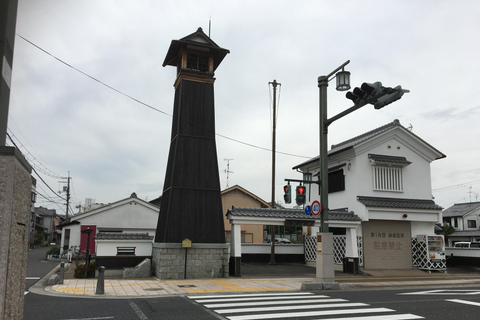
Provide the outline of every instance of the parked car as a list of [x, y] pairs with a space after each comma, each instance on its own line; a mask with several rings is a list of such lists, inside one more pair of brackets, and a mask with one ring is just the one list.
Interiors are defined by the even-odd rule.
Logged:
[[455, 248], [480, 248], [480, 242], [456, 242], [454, 245]]
[[292, 243], [289, 239], [283, 238], [275, 238], [275, 244], [292, 244]]

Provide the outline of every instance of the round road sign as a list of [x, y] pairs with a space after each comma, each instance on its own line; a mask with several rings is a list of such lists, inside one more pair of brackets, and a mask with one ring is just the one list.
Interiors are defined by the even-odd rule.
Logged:
[[321, 209], [321, 206], [319, 201], [314, 201], [311, 206], [311, 210], [313, 215], [316, 216], [320, 213]]
[[306, 215], [311, 215], [312, 211], [311, 212], [311, 207], [308, 205], [307, 205], [304, 210]]

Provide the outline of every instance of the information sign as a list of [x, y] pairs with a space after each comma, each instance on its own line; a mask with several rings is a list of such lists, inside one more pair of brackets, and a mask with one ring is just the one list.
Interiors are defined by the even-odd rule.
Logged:
[[306, 215], [308, 216], [311, 215], [312, 211], [311, 212], [311, 207], [308, 205], [307, 205], [304, 210]]

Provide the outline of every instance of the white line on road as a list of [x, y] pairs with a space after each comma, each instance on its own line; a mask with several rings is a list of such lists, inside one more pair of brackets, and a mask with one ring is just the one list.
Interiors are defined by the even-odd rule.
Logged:
[[317, 311], [304, 312], [284, 313], [277, 313], [261, 314], [251, 315], [237, 316], [227, 317], [228, 319], [233, 320], [254, 320], [261, 319], [284, 318], [289, 318], [313, 316], [341, 315], [349, 314], [366, 313], [394, 312], [395, 310], [390, 309], [386, 308], [367, 308], [365, 309], [343, 309], [339, 310]]
[[334, 298], [336, 299], [319, 299], [297, 300], [287, 300], [273, 301], [251, 302], [228, 303], [206, 304], [203, 306], [210, 308], [242, 307], [249, 306], [276, 305], [280, 304], [282, 305], [289, 304], [307, 304], [320, 303], [343, 302], [348, 301], [344, 299], [340, 299]]
[[42, 277], [27, 277], [24, 279], [29, 280], [38, 280]]
[[129, 301], [129, 304], [134, 311], [138, 317], [139, 319], [144, 320], [148, 320], [148, 318], [141, 310], [138, 306], [138, 305], [133, 302], [134, 301]]
[[448, 301], [457, 303], [468, 304], [466, 305], [480, 306], [480, 303], [471, 301], [456, 299], [446, 299], [446, 301]]
[[114, 319], [114, 317], [113, 316], [109, 316], [107, 317], [101, 317], [85, 318], [77, 318], [65, 319], [61, 319], [64, 320], [99, 320]]
[[422, 319], [426, 319], [423, 317], [411, 314], [395, 314], [393, 315], [386, 315], [372, 316], [358, 317], [338, 318], [334, 318], [322, 319], [325, 320], [405, 320]]
[[327, 304], [305, 305], [293, 305], [283, 306], [265, 307], [245, 308], [231, 309], [227, 309], [213, 310], [219, 314], [237, 313], [258, 312], [283, 311], [288, 310], [286, 311], [300, 310], [315, 309], [328, 308], [351, 307], [358, 307], [369, 306], [364, 303], [339, 303], [337, 304]]

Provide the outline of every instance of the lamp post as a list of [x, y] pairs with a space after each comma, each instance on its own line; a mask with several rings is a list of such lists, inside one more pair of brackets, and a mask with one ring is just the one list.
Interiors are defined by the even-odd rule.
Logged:
[[[329, 212], [328, 193], [328, 126], [335, 121], [352, 112], [368, 104], [374, 105], [375, 109], [380, 109], [389, 104], [401, 98], [403, 94], [410, 91], [405, 89], [400, 86], [394, 88], [382, 86], [381, 82], [376, 82], [372, 84], [367, 83], [363, 83], [361, 88], [355, 88], [352, 92], [348, 92], [346, 97], [354, 102], [353, 106], [338, 114], [330, 118], [327, 118], [327, 92], [328, 82], [335, 77], [337, 78], [337, 85], [336, 89], [339, 91], [345, 91], [350, 89], [350, 72], [342, 70], [350, 61], [348, 60], [328, 75], [318, 77], [319, 96], [319, 125], [320, 157], [319, 191], [321, 206], [320, 219], [321, 217], [321, 233], [317, 239], [317, 258], [316, 269], [317, 281], [325, 283], [334, 282], [333, 241], [333, 235], [328, 232], [328, 216]], [[336, 286], [330, 286], [331, 289]]]
[[350, 59], [326, 76], [322, 76], [318, 77], [318, 84], [320, 97], [319, 101], [319, 134], [320, 166], [320, 177], [319, 191], [321, 207], [321, 211], [320, 215], [321, 221], [321, 233], [328, 232], [328, 222], [327, 224], [329, 206], [328, 205], [328, 141], [327, 134], [328, 136], [327, 113], [327, 91], [328, 83], [333, 75], [337, 77], [337, 91], [345, 91], [350, 89], [350, 72], [342, 70], [350, 61]]

